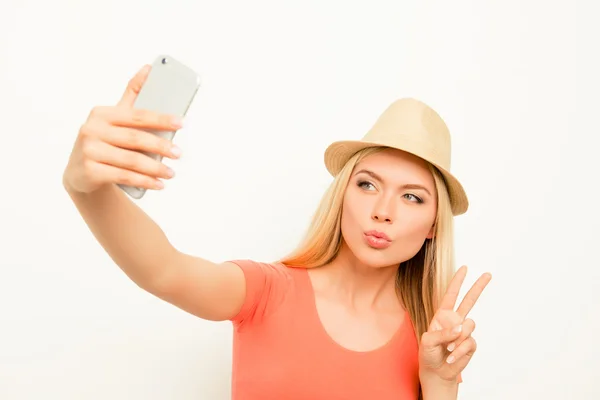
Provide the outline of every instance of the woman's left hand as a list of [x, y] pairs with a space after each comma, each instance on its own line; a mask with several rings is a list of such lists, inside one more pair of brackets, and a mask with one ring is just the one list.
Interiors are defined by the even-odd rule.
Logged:
[[462, 371], [466, 367], [476, 350], [476, 343], [472, 336], [475, 325], [474, 321], [466, 317], [491, 279], [491, 274], [485, 273], [476, 281], [465, 297], [456, 311], [454, 309], [459, 292], [467, 272], [467, 268], [463, 266], [456, 273], [449, 285], [438, 310], [434, 316], [427, 332], [422, 335], [419, 351], [419, 361], [420, 375], [422, 379], [436, 378], [449, 382], [457, 382]]

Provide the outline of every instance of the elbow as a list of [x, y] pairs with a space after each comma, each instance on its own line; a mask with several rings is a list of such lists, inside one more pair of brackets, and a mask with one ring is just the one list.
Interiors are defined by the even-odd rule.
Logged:
[[176, 287], [175, 270], [174, 266], [177, 265], [177, 255], [175, 250], [164, 257], [161, 257], [160, 264], [149, 269], [151, 273], [134, 281], [141, 289], [161, 298], [168, 298], [177, 290]]

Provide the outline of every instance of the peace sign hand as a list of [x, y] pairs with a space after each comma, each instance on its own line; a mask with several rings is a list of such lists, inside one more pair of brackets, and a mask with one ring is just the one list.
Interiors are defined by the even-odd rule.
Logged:
[[485, 273], [477, 280], [465, 296], [458, 309], [454, 311], [457, 298], [468, 269], [464, 265], [456, 273], [449, 285], [438, 310], [434, 316], [427, 332], [422, 335], [419, 351], [419, 365], [421, 377], [427, 377], [434, 376], [443, 380], [455, 382], [472, 357], [476, 349], [476, 343], [471, 335], [475, 327], [474, 321], [466, 317], [473, 307], [484, 289], [491, 280], [491, 274]]

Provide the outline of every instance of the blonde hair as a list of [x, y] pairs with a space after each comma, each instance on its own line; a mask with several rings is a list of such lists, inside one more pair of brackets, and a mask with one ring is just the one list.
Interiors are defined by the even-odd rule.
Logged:
[[[427, 330], [454, 273], [453, 217], [444, 179], [434, 166], [428, 165], [433, 176], [438, 194], [438, 208], [434, 228], [434, 237], [426, 241], [415, 256], [399, 265], [397, 279], [397, 290], [399, 297], [409, 314], [414, 327], [418, 342]], [[301, 243], [291, 254], [279, 261], [290, 267], [314, 268], [328, 264], [337, 256], [342, 244], [341, 220], [343, 200], [348, 182], [356, 164], [369, 155], [382, 151], [386, 147], [372, 147], [358, 152], [349, 160], [325, 193], [313, 217], [305, 237]]]

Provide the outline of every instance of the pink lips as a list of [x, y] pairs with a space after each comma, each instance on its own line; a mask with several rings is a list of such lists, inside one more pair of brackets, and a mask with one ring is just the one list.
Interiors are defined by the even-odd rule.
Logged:
[[385, 233], [378, 231], [372, 230], [365, 233], [365, 239], [368, 245], [374, 248], [379, 249], [383, 249], [389, 247], [391, 244], [391, 240]]

